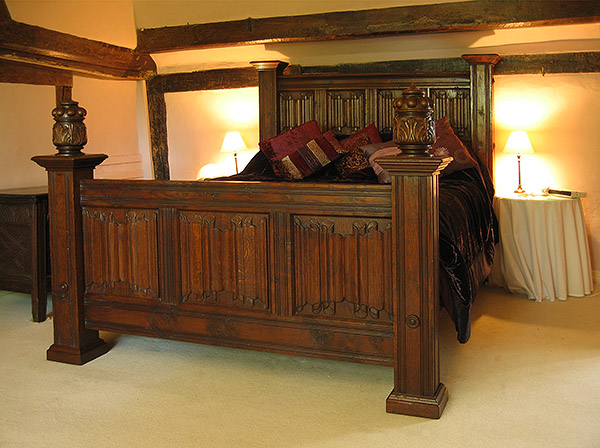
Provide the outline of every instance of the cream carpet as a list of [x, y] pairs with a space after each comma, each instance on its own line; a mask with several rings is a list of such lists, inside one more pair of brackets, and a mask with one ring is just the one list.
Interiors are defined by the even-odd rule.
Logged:
[[465, 345], [458, 344], [449, 316], [443, 314], [441, 337], [441, 377], [451, 396], [440, 421], [385, 414], [385, 400], [393, 385], [392, 368], [279, 355], [104, 333], [104, 339], [115, 344], [109, 353], [85, 365], [75, 366], [45, 361], [45, 351], [52, 342], [52, 321], [32, 323], [28, 295], [0, 291], [0, 447], [343, 447], [585, 447], [600, 448], [600, 299], [599, 294], [560, 302], [535, 303], [522, 296], [507, 294], [500, 289], [487, 287], [480, 292], [474, 309], [472, 339]]

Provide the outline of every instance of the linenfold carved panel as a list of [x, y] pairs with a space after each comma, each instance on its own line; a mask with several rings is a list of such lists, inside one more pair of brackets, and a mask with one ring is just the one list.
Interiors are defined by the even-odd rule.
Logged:
[[396, 90], [377, 90], [377, 119], [376, 126], [381, 134], [393, 134], [394, 118], [393, 102], [396, 98], [400, 97], [402, 93], [401, 88]]
[[454, 131], [461, 140], [469, 142], [471, 140], [470, 117], [471, 106], [470, 101], [470, 93], [469, 89], [463, 88], [458, 89], [430, 89], [429, 95], [434, 103], [434, 117], [438, 119], [446, 116]]
[[280, 108], [280, 126], [281, 132], [283, 132], [300, 125], [308, 121], [315, 119], [315, 91], [303, 91], [297, 92], [293, 91], [291, 92], [281, 92], [279, 96]]
[[159, 290], [158, 279], [158, 261], [157, 210], [130, 210], [120, 209], [84, 208], [83, 213], [85, 268], [86, 292], [116, 295], [126, 297], [136, 297], [150, 299], [157, 299]]
[[295, 297], [294, 310], [295, 314], [314, 316], [329, 316], [361, 320], [392, 321], [391, 237], [391, 219], [371, 219], [363, 220], [359, 218], [294, 216], [294, 259]]
[[256, 214], [233, 215], [226, 213], [205, 213], [190, 211], [181, 211], [180, 218], [182, 273], [182, 294], [184, 303], [196, 303], [220, 306], [261, 310], [269, 310], [269, 269], [267, 257], [269, 248], [268, 239], [268, 215]]
[[329, 90], [326, 94], [326, 99], [327, 121], [328, 129], [332, 129], [339, 135], [349, 135], [354, 133], [361, 129], [365, 126], [366, 96], [364, 90]]

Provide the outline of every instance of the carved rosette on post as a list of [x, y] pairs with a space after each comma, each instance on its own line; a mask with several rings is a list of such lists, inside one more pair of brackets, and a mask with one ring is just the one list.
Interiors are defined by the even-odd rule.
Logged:
[[425, 157], [432, 156], [428, 152], [435, 140], [435, 124], [433, 116], [433, 103], [424, 90], [419, 89], [413, 84], [402, 92], [402, 96], [398, 97], [393, 103], [395, 124], [394, 129], [394, 140], [402, 151], [403, 155]]
[[78, 102], [70, 99], [63, 102], [57, 107], [53, 109], [52, 114], [56, 122], [53, 127], [53, 143], [56, 147], [58, 151], [58, 155], [75, 155], [82, 154], [81, 150], [87, 142], [87, 138], [86, 127], [83, 121], [87, 112], [84, 108], [78, 106]]

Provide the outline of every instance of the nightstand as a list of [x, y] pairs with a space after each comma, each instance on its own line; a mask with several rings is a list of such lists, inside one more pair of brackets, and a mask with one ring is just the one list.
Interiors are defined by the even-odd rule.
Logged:
[[496, 254], [491, 277], [492, 283], [503, 286], [512, 292], [525, 294], [531, 299], [538, 301], [559, 299], [565, 301], [568, 295], [580, 297], [593, 292], [593, 282], [587, 233], [581, 200], [551, 196], [533, 196], [516, 195], [505, 197], [496, 197], [494, 205], [500, 226], [500, 243], [496, 248]]
[[18, 292], [30, 293], [32, 298], [32, 312], [34, 321], [41, 322], [46, 319], [47, 295], [50, 282], [49, 270], [48, 207], [48, 200], [47, 187], [30, 187], [4, 190], [0, 190], [0, 289]]

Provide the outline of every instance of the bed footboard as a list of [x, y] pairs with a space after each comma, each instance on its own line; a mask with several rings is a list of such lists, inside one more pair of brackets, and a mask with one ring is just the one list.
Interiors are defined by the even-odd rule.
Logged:
[[[105, 159], [105, 155], [84, 155], [81, 150], [86, 142], [83, 110], [70, 98], [52, 112], [56, 121], [53, 135], [58, 155], [33, 157], [48, 170], [54, 330], [54, 342], [46, 354], [49, 360], [82, 365], [108, 351], [98, 332], [103, 330], [270, 351], [394, 366], [394, 388], [386, 402], [386, 411], [439, 419], [447, 400], [447, 390], [439, 380], [438, 209], [438, 176], [451, 159], [418, 155], [377, 159], [379, 164], [390, 172], [392, 185], [293, 184], [230, 182], [112, 181], [93, 180], [93, 169]], [[479, 116], [491, 110], [491, 83], [486, 81], [482, 87], [472, 91]], [[491, 122], [471, 127], [474, 148], [492, 153], [488, 139]], [[491, 67], [487, 57], [473, 59], [471, 78], [490, 80]], [[270, 134], [275, 133], [276, 95], [260, 99], [272, 122], [260, 124]], [[261, 85], [277, 85], [276, 64], [258, 66]], [[355, 82], [355, 78], [346, 76], [344, 82]]]
[[47, 359], [80, 365], [106, 352], [107, 347], [97, 334], [102, 330], [344, 360], [394, 365], [395, 387], [387, 401], [387, 411], [438, 418], [447, 398], [446, 389], [439, 381], [438, 326], [437, 265], [437, 173], [445, 161], [429, 158], [425, 163], [400, 159], [382, 160], [393, 176], [393, 186], [378, 185], [290, 186], [225, 182], [96, 181], [91, 179], [94, 166], [105, 156], [36, 156], [35, 161], [49, 170], [55, 338]]

